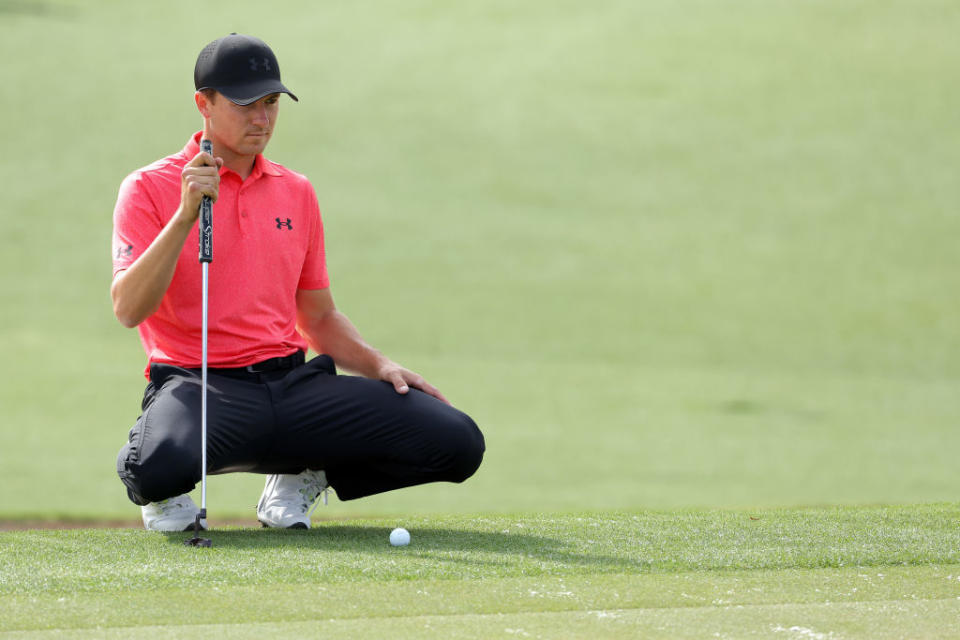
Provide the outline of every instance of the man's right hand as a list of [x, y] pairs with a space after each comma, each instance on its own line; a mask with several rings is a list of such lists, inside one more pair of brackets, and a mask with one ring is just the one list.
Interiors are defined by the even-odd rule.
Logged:
[[223, 164], [223, 160], [201, 152], [184, 167], [181, 174], [181, 202], [178, 210], [140, 257], [127, 269], [116, 274], [111, 289], [115, 315], [125, 327], [134, 327], [144, 320], [158, 308], [173, 277], [179, 256], [183, 249], [186, 238], [199, 216], [200, 203], [205, 195], [217, 200], [220, 180], [219, 169]]
[[222, 158], [215, 158], [209, 154], [200, 151], [184, 168], [181, 174], [181, 205], [179, 213], [183, 220], [191, 224], [198, 218], [200, 206], [203, 196], [209, 196], [214, 203], [217, 199], [220, 180], [219, 170], [223, 163]]

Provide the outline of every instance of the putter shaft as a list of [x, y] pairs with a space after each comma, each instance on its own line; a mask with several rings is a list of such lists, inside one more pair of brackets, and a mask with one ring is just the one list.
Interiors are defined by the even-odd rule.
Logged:
[[[211, 539], [200, 538], [201, 520], [206, 518], [207, 512], [206, 504], [207, 474], [207, 429], [208, 345], [209, 263], [212, 262], [212, 199], [208, 196], [204, 196], [201, 202], [199, 216], [199, 257], [202, 273], [202, 289], [201, 384], [201, 500], [200, 511], [196, 517], [194, 525], [194, 537], [184, 543], [193, 546], [208, 547], [212, 546]], [[201, 141], [201, 151], [212, 155], [212, 143], [205, 139]]]

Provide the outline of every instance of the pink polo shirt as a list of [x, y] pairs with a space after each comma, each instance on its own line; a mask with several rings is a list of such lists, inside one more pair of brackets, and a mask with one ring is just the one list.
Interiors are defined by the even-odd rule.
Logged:
[[[257, 155], [251, 175], [244, 181], [233, 171], [222, 168], [218, 200], [213, 207], [213, 261], [209, 264], [208, 364], [212, 367], [238, 367], [307, 349], [307, 343], [296, 330], [296, 290], [301, 289], [322, 289], [330, 286], [325, 261], [323, 226], [314, 189], [306, 177]], [[113, 252], [113, 277], [130, 266], [149, 246], [180, 206], [181, 170], [199, 151], [200, 131], [193, 136], [182, 151], [130, 174], [122, 183], [114, 213]], [[189, 368], [201, 366], [201, 273], [198, 232], [196, 224], [184, 243], [171, 283], [157, 311], [137, 327], [150, 363], [166, 363]]]

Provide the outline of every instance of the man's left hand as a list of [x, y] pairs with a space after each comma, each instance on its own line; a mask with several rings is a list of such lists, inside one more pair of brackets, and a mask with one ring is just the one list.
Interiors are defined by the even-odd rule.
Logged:
[[427, 382], [422, 376], [403, 367], [395, 363], [391, 362], [381, 367], [379, 374], [381, 380], [391, 383], [398, 394], [407, 394], [410, 387], [418, 389], [436, 398], [449, 405], [451, 404], [437, 388]]

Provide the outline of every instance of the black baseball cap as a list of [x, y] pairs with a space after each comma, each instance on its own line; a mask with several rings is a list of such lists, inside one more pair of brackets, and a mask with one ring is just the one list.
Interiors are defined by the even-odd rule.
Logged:
[[282, 84], [277, 59], [268, 45], [260, 39], [250, 36], [232, 33], [208, 44], [200, 53], [197, 59], [194, 74], [195, 90], [214, 89], [238, 105], [250, 104], [269, 94], [285, 93], [298, 102], [297, 97]]

